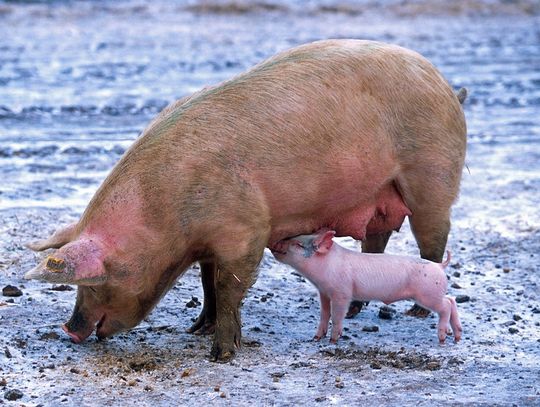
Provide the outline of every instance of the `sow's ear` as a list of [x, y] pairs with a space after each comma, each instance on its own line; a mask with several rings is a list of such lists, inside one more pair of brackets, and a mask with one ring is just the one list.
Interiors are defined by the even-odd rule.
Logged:
[[77, 222], [76, 222], [57, 230], [57, 231], [47, 239], [31, 242], [25, 244], [26, 247], [34, 251], [42, 251], [46, 249], [53, 248], [59, 248], [63, 246], [69, 242], [73, 239], [76, 232]]
[[106, 280], [106, 272], [103, 264], [104, 254], [102, 246], [95, 240], [86, 238], [77, 240], [67, 244], [45, 259], [35, 268], [25, 274], [24, 278], [29, 280], [34, 279], [55, 283], [72, 284], [90, 286], [103, 284]]
[[324, 254], [328, 252], [332, 246], [333, 242], [332, 238], [335, 236], [336, 232], [332, 230], [328, 230], [320, 235], [315, 239], [314, 244], [317, 253]]

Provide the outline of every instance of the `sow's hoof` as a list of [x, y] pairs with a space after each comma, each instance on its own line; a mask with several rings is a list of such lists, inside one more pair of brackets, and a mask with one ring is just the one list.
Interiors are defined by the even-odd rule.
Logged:
[[197, 335], [207, 335], [214, 334], [215, 332], [215, 321], [197, 320], [191, 327], [186, 330], [187, 333], [191, 333]]
[[430, 311], [422, 307], [417, 304], [414, 304], [405, 314], [409, 316], [411, 316], [421, 318], [425, 318], [430, 315]]
[[363, 308], [369, 304], [368, 302], [354, 301], [352, 301], [349, 306], [348, 312], [347, 313], [345, 317], [346, 319], [350, 319], [354, 318], [357, 314], [359, 314], [362, 309]]
[[226, 363], [232, 360], [235, 354], [235, 345], [231, 346], [221, 345], [215, 342], [214, 342], [211, 353], [211, 361], [221, 363]]
[[197, 325], [195, 324], [191, 327], [187, 329], [187, 333], [191, 333], [197, 335], [210, 335], [215, 333], [215, 323], [207, 322], [205, 322], [205, 323], [201, 325]]

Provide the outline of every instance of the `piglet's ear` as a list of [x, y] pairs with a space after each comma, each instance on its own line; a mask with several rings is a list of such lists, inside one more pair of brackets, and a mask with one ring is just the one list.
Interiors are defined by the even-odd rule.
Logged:
[[317, 253], [324, 254], [328, 252], [331, 248], [333, 244], [333, 242], [332, 238], [335, 236], [336, 232], [332, 230], [327, 230], [329, 231], [324, 232], [317, 237], [314, 242], [314, 244]]
[[86, 238], [74, 241], [67, 244], [45, 259], [35, 268], [25, 274], [24, 279], [36, 279], [53, 283], [72, 284], [90, 286], [103, 284], [106, 280], [106, 275], [103, 263], [104, 255], [103, 247], [95, 240]]

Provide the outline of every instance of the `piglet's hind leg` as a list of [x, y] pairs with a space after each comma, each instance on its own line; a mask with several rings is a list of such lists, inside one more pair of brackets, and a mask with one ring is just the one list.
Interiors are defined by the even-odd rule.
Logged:
[[438, 326], [437, 324], [439, 343], [444, 344], [448, 332], [451, 313], [451, 302], [448, 298], [444, 297], [441, 301], [440, 305], [432, 309], [438, 313], [439, 317]]
[[450, 325], [451, 325], [454, 337], [454, 341], [457, 342], [461, 339], [462, 333], [462, 326], [460, 321], [456, 302], [453, 297], [447, 296], [447, 300], [450, 301], [451, 307]]

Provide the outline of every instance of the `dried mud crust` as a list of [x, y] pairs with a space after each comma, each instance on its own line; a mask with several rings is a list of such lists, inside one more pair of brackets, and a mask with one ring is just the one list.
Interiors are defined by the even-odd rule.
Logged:
[[332, 350], [326, 350], [320, 351], [326, 356], [335, 358], [339, 360], [345, 359], [349, 360], [353, 360], [360, 365], [368, 366], [373, 369], [381, 369], [383, 366], [398, 369], [436, 370], [441, 369], [443, 365], [450, 366], [456, 366], [464, 363], [463, 359], [454, 356], [449, 358], [431, 356], [413, 351], [407, 351], [404, 347], [397, 351], [391, 351], [385, 350], [375, 347], [364, 350], [338, 349]]

